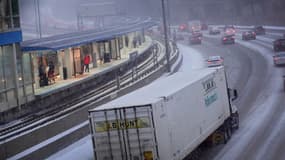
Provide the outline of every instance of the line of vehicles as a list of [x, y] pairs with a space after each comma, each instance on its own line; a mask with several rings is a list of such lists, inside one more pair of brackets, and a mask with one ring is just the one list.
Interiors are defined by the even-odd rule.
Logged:
[[[196, 44], [202, 44], [202, 35], [203, 37], [202, 30], [208, 28], [208, 31], [209, 35], [216, 35], [221, 34], [221, 30], [223, 30], [223, 35], [221, 36], [221, 40], [222, 44], [235, 44], [235, 38], [236, 30], [234, 26], [232, 25], [226, 25], [222, 28], [220, 28], [216, 26], [203, 27], [203, 29], [202, 28], [202, 24], [198, 21], [189, 21], [189, 22], [186, 26], [185, 24], [179, 27], [179, 31], [185, 32], [186, 31], [192, 33], [189, 37], [189, 42], [191, 45]], [[273, 42], [273, 49], [275, 53], [273, 56], [273, 62], [275, 66], [285, 66], [285, 33], [283, 33], [283, 37], [275, 40]], [[258, 35], [265, 35], [266, 31], [264, 27], [262, 26], [256, 26], [252, 28], [253, 29], [242, 31], [241, 37], [242, 35], [242, 40], [246, 41], [251, 40], [255, 40]], [[206, 63], [208, 67], [214, 67], [223, 65], [224, 61], [222, 57], [218, 56], [211, 56], [207, 59]], [[284, 91], [285, 89], [285, 77], [284, 79]], [[184, 38], [183, 35], [179, 35]], [[207, 24], [203, 24], [204, 26]]]
[[[189, 38], [189, 43], [192, 44], [201, 44], [202, 42], [202, 30], [207, 30], [208, 28], [209, 33], [209, 35], [216, 35], [221, 34], [221, 29], [221, 28], [220, 28], [216, 26], [210, 26], [208, 27], [208, 25], [197, 20], [193, 20], [195, 21], [190, 21], [186, 24], [181, 24], [178, 29], [181, 32], [190, 32], [191, 34]], [[223, 36], [222, 34], [221, 40], [222, 44], [234, 44], [235, 42], [235, 38], [236, 30], [234, 26], [232, 25], [225, 25], [222, 29], [223, 31]], [[243, 31], [242, 34], [242, 40], [255, 40], [257, 35], [263, 35], [266, 33], [264, 27], [262, 26], [256, 26], [252, 29], [247, 31]], [[180, 40], [184, 39], [183, 35], [178, 35]], [[276, 48], [277, 50], [280, 48]]]
[[[199, 154], [199, 148], [203, 146], [214, 145], [227, 142], [231, 137], [233, 132], [239, 128], [239, 114], [237, 108], [232, 102], [238, 97], [236, 90], [229, 88], [223, 65], [224, 61], [223, 57], [219, 56], [212, 56], [206, 61], [209, 67], [188, 73], [182, 72], [174, 74], [150, 85], [93, 109], [89, 110], [89, 121], [95, 160], [109, 159], [116, 160], [170, 160], [195, 159]], [[194, 43], [198, 43], [195, 38], [203, 36], [194, 28], [189, 40]], [[229, 30], [225, 27], [224, 31], [228, 37], [233, 37], [235, 33], [234, 27]], [[258, 32], [249, 31], [244, 35], [253, 34]], [[251, 35], [248, 39], [254, 39]], [[284, 90], [285, 88], [285, 76], [284, 79]], [[284, 64], [285, 62], [285, 53], [284, 55]]]
[[[283, 38], [275, 39], [277, 40], [273, 41], [273, 49], [275, 52], [275, 54], [273, 56], [273, 61], [275, 66], [280, 66], [285, 65], [285, 34], [284, 32]], [[284, 91], [285, 89], [285, 84], [284, 85]], [[285, 82], [285, 78], [284, 81]]]
[[[209, 26], [197, 20], [193, 20], [195, 21], [190, 21], [186, 24], [183, 24], [179, 26], [179, 31], [182, 32], [190, 32], [191, 34], [189, 37], [189, 43], [192, 44], [201, 44], [202, 42], [202, 35], [203, 37], [202, 30], [208, 29], [209, 33], [209, 35], [216, 35], [221, 34], [221, 30], [219, 27], [215, 26]], [[221, 40], [222, 44], [233, 44], [235, 43], [235, 39], [236, 29], [233, 25], [225, 25], [222, 30], [223, 30], [223, 34], [221, 38]], [[242, 40], [255, 40], [257, 35], [265, 35], [266, 31], [264, 27], [262, 26], [256, 26], [252, 29], [248, 30], [242, 32]], [[283, 38], [278, 39], [273, 42], [273, 48], [275, 52], [285, 51], [285, 34], [284, 32]], [[179, 33], [178, 40], [184, 40], [184, 36], [180, 34]]]

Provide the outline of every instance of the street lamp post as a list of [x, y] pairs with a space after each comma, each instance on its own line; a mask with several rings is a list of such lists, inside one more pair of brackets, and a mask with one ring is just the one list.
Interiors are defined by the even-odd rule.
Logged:
[[167, 65], [166, 63], [167, 67], [167, 71], [169, 72], [171, 71], [170, 60], [169, 46], [168, 39], [168, 31], [166, 21], [166, 17], [165, 4], [165, 0], [161, 0], [162, 4], [162, 9], [163, 23], [164, 39], [165, 43], [166, 55]]

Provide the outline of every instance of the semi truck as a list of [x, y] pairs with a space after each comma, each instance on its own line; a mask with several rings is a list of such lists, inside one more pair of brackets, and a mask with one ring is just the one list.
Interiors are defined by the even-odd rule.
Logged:
[[197, 149], [204, 143], [227, 142], [231, 136], [232, 132], [238, 128], [239, 124], [237, 107], [231, 102], [237, 98], [237, 90], [229, 89], [224, 69], [221, 65], [221, 67], [199, 69], [192, 72], [178, 72], [167, 77], [154, 82], [147, 86], [95, 108], [89, 111], [89, 122], [95, 160], [181, 160], [187, 157], [195, 156]]

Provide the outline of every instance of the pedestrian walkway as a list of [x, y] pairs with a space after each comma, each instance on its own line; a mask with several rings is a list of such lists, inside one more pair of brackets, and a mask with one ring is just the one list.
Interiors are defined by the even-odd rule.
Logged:
[[41, 95], [43, 95], [55, 92], [58, 90], [68, 88], [72, 85], [75, 84], [80, 83], [80, 81], [84, 80], [84, 79], [96, 76], [96, 74], [107, 71], [111, 69], [116, 66], [125, 62], [129, 59], [129, 54], [133, 52], [138, 51], [138, 54], [144, 53], [145, 51], [146, 50], [152, 45], [153, 41], [151, 38], [146, 36], [145, 42], [136, 48], [126, 48], [122, 49], [121, 58], [122, 59], [116, 60], [112, 60], [111, 62], [102, 64], [97, 64], [99, 65], [95, 68], [90, 68], [90, 72], [86, 72], [82, 75], [79, 75], [75, 77], [65, 80], [57, 80], [56, 83], [46, 86], [36, 89], [35, 90], [35, 94], [36, 96]]

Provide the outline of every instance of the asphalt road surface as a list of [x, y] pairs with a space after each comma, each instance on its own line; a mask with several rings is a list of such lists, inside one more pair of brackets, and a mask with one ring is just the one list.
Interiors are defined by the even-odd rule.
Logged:
[[[240, 34], [236, 35], [236, 43], [232, 45], [225, 45], [221, 44], [221, 35], [211, 36], [204, 33], [202, 45], [189, 45], [193, 48], [202, 53], [205, 59], [211, 55], [219, 55], [223, 56], [225, 61], [224, 63], [229, 82], [229, 86], [238, 90], [240, 98], [235, 101], [240, 113], [240, 129], [235, 132], [231, 139], [227, 144], [214, 147], [206, 151], [200, 159], [207, 160], [211, 159], [220, 160], [285, 160], [285, 155], [284, 149], [285, 147], [285, 96], [282, 84], [282, 75], [285, 75], [285, 67], [276, 67], [273, 65], [272, 56], [274, 53], [272, 47], [272, 41], [279, 37], [272, 35], [258, 36], [257, 40], [247, 41], [242, 41]], [[180, 42], [188, 44], [187, 40]]]

